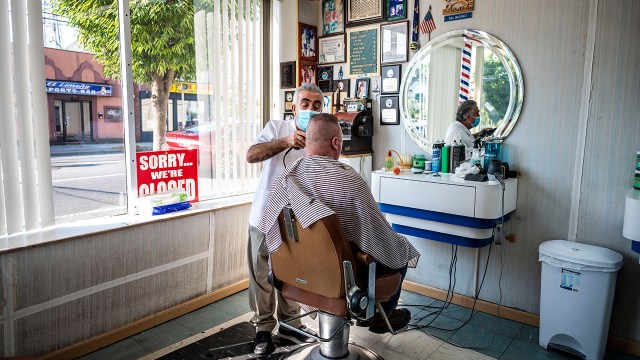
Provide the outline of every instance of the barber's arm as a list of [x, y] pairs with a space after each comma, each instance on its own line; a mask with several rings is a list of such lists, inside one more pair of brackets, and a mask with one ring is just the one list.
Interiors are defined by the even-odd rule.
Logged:
[[300, 148], [304, 148], [305, 144], [305, 132], [298, 130], [289, 135], [289, 136], [262, 143], [254, 144], [248, 149], [246, 158], [247, 162], [252, 163], [262, 162], [291, 147]]

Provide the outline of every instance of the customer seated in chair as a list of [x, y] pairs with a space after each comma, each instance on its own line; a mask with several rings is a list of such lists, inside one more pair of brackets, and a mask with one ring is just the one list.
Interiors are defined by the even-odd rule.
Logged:
[[[377, 270], [394, 269], [400, 271], [403, 280], [408, 267], [416, 267], [420, 255], [407, 239], [393, 230], [380, 211], [364, 179], [350, 166], [338, 161], [342, 146], [342, 133], [336, 117], [330, 114], [322, 113], [313, 116], [310, 120], [306, 134], [306, 156], [291, 164], [275, 181], [268, 199], [266, 209], [258, 227], [260, 231], [266, 233], [266, 246], [270, 253], [276, 251], [282, 243], [277, 223], [277, 217], [285, 205], [290, 204], [298, 219], [303, 223], [310, 223], [334, 213], [338, 216], [347, 240], [357, 245], [360, 250], [372, 256], [376, 261]], [[388, 301], [381, 304], [394, 330], [404, 328], [410, 320], [411, 314], [408, 309], [396, 309], [401, 289]], [[379, 313], [370, 318], [369, 330], [376, 333], [386, 333], [388, 329]]]

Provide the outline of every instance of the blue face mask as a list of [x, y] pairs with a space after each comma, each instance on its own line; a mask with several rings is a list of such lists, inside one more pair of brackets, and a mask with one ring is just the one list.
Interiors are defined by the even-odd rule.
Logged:
[[477, 126], [478, 125], [480, 121], [480, 117], [476, 117], [475, 116], [474, 121], [472, 124], [472, 128]]
[[319, 112], [311, 110], [301, 110], [297, 111], [297, 116], [296, 123], [299, 128], [303, 131], [306, 131], [310, 118], [314, 115], [319, 114]]

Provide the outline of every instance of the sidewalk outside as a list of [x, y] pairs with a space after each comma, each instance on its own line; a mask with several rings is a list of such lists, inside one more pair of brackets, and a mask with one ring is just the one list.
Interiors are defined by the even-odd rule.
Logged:
[[[106, 154], [123, 153], [124, 151], [124, 143], [78, 143], [76, 144], [50, 145], [50, 151], [51, 157], [69, 156], [92, 155]], [[150, 142], [138, 142], [136, 145], [138, 151], [152, 151], [154, 145]]]

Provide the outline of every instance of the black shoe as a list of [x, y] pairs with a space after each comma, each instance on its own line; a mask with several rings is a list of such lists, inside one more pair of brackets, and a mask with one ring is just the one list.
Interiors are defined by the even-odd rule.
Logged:
[[370, 319], [364, 320], [357, 319], [356, 322], [356, 326], [361, 327], [369, 327], [370, 325]]
[[[411, 312], [407, 309], [404, 308], [400, 309], [394, 309], [391, 314], [387, 314], [388, 319], [390, 324], [394, 331], [397, 331], [407, 326], [411, 318]], [[385, 322], [380, 313], [376, 313], [370, 320], [369, 331], [374, 333], [381, 334], [389, 332], [389, 329]]]
[[[291, 337], [295, 337], [298, 341], [306, 343], [311, 343], [317, 341], [313, 338], [289, 329], [280, 326], [278, 332], [282, 335]], [[317, 336], [317, 333], [304, 325], [303, 325], [298, 328], [316, 336]]]
[[255, 355], [267, 355], [272, 353], [275, 349], [271, 336], [271, 332], [267, 331], [258, 331], [255, 338], [254, 343], [254, 351], [253, 351]]

